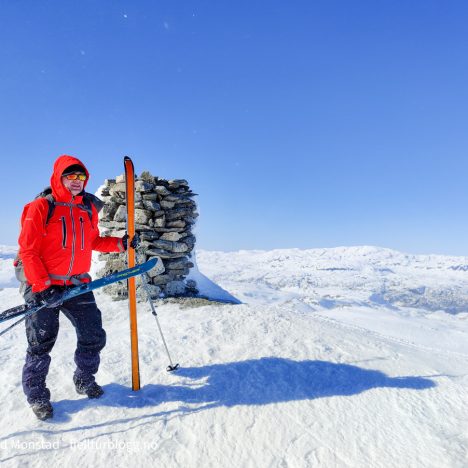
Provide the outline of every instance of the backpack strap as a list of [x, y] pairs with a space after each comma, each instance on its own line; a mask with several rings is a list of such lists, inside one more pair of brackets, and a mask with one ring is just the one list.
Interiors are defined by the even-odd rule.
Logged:
[[96, 196], [90, 193], [85, 192], [83, 196], [83, 203], [92, 211], [92, 206], [93, 204], [97, 211], [99, 213], [105, 204], [105, 202], [104, 202]]
[[53, 215], [56, 205], [61, 206], [78, 207], [84, 210], [88, 213], [90, 220], [92, 220], [92, 207], [93, 205], [96, 209], [99, 214], [105, 203], [96, 196], [92, 194], [85, 192], [83, 195], [83, 203], [78, 205], [70, 203], [60, 202], [56, 202], [52, 194], [52, 191], [50, 187], [46, 187], [36, 198], [45, 198], [49, 204], [48, 212], [45, 225], [47, 225]]
[[55, 209], [55, 202], [54, 198], [51, 193], [49, 194], [47, 194], [44, 198], [47, 200], [48, 204], [48, 211], [45, 224], [47, 225], [53, 214]]

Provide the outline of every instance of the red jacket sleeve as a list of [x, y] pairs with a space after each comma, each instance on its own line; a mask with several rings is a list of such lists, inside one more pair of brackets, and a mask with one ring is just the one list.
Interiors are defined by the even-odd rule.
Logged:
[[98, 215], [96, 210], [93, 206], [93, 215], [92, 224], [97, 227], [93, 232], [96, 234], [92, 240], [92, 249], [101, 252], [124, 252], [125, 250], [123, 243], [121, 238], [117, 237], [101, 237], [99, 233], [98, 224]]
[[48, 210], [48, 203], [46, 199], [39, 199], [27, 205], [23, 211], [21, 223], [22, 226], [19, 238], [20, 257], [24, 267], [24, 272], [28, 282], [32, 285], [33, 292], [38, 292], [47, 289], [51, 284], [48, 273], [41, 259], [40, 251], [45, 232], [45, 226]]

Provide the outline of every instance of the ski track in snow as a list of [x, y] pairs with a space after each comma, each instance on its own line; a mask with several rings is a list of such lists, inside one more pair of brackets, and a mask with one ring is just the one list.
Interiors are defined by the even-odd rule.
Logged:
[[[467, 258], [411, 255], [370, 247], [332, 249], [224, 252], [197, 252], [198, 269], [243, 303], [239, 305], [208, 305], [191, 309], [178, 304], [159, 305], [158, 314], [173, 359], [182, 365], [177, 373], [164, 372], [168, 362], [148, 305], [139, 305], [141, 391], [131, 392], [128, 313], [126, 302], [113, 302], [100, 292], [96, 294], [108, 336], [98, 377], [107, 394], [95, 402], [76, 395], [72, 382], [75, 337], [73, 328], [63, 316], [48, 381], [56, 416], [51, 422], [37, 422], [25, 401], [21, 387], [21, 371], [26, 345], [22, 326], [0, 338], [0, 362], [3, 378], [0, 441], [1, 466], [91, 466], [240, 467], [468, 467], [468, 381]], [[15, 248], [0, 247], [0, 302], [6, 308], [20, 303], [11, 266]]]

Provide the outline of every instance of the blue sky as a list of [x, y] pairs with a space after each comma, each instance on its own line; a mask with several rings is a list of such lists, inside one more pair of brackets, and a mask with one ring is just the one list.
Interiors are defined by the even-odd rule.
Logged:
[[414, 253], [468, 254], [468, 29], [468, 3], [459, 1], [276, 1], [178, 1], [0, 0], [0, 142], [3, 171], [2, 196], [4, 200], [0, 243], [15, 244], [21, 207], [48, 183], [54, 158], [66, 152], [84, 160], [92, 173], [89, 188], [96, 189], [104, 179], [122, 173], [122, 157], [127, 154], [133, 157], [137, 171], [147, 170], [164, 178], [186, 178], [199, 196], [198, 248], [221, 250], [330, 247], [344, 245], [377, 245]]

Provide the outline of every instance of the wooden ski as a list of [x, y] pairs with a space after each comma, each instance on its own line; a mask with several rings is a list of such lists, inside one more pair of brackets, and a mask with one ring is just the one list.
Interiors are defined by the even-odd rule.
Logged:
[[[131, 158], [125, 155], [124, 160], [126, 191], [127, 223], [128, 243], [127, 256], [128, 268], [135, 267], [135, 251], [130, 244], [135, 234], [135, 179], [134, 166]], [[130, 323], [131, 345], [132, 381], [132, 390], [136, 391], [140, 389], [139, 361], [138, 346], [138, 333], [137, 320], [136, 297], [136, 289], [135, 276], [128, 279], [128, 292]]]

